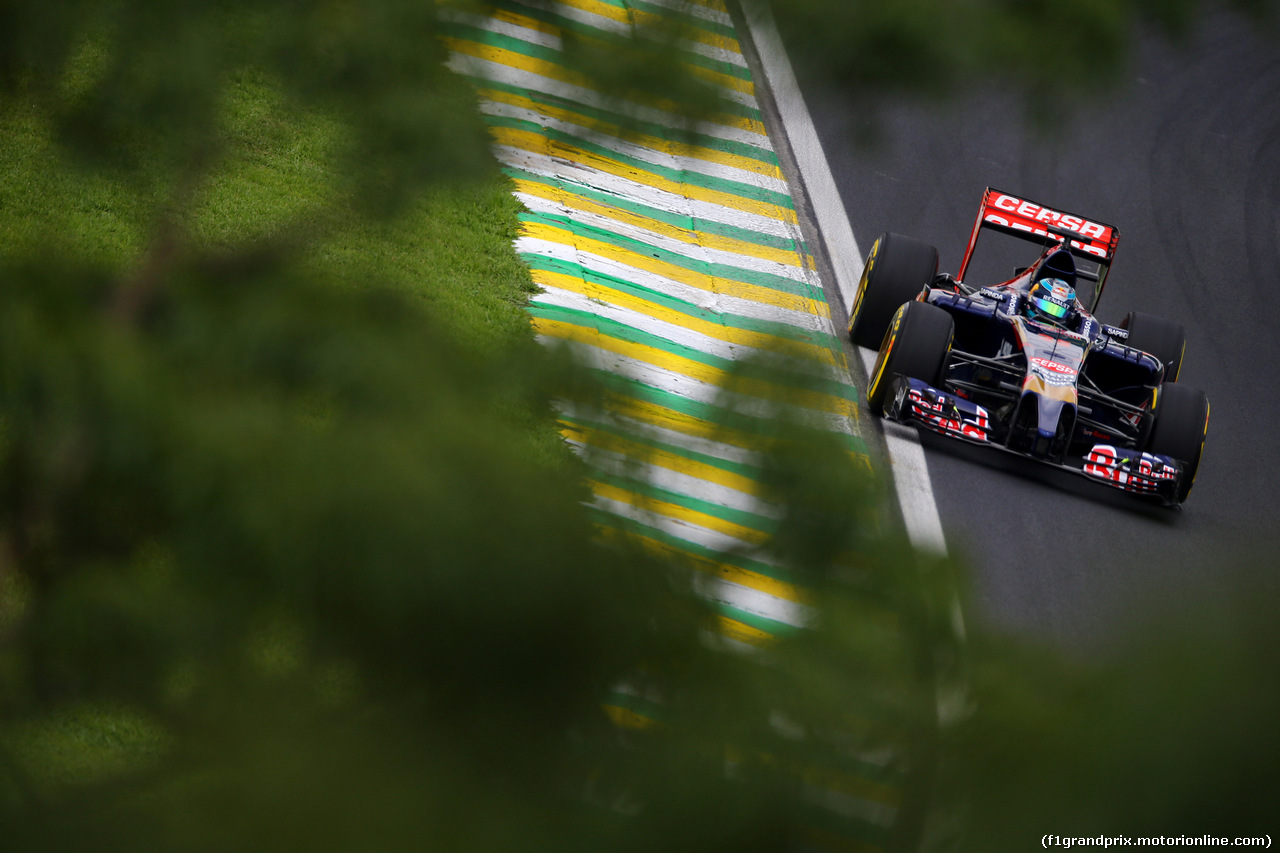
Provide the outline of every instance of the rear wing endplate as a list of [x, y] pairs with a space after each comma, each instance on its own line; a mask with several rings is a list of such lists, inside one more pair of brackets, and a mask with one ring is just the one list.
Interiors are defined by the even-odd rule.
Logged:
[[1090, 312], [1094, 311], [1100, 298], [1119, 238], [1119, 232], [1115, 227], [1060, 210], [1044, 206], [1012, 194], [988, 187], [984, 192], [982, 202], [957, 278], [963, 281], [981, 230], [990, 229], [1036, 243], [1042, 246], [1055, 242], [1067, 246], [1074, 257], [1087, 263], [1078, 265], [1077, 277], [1094, 283], [1092, 299], [1082, 280], [1078, 283], [1077, 294]]

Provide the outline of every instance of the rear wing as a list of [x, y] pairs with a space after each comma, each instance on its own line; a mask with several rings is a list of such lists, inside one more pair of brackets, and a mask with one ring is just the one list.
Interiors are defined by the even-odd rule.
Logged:
[[[981, 231], [989, 229], [1034, 242], [1042, 246], [1058, 243], [1066, 245], [1077, 260], [1085, 262], [1077, 265], [1077, 295], [1091, 313], [1096, 309], [1120, 236], [1116, 228], [1084, 217], [1047, 207], [996, 189], [987, 187], [957, 277], [963, 281]], [[1093, 285], [1091, 294], [1087, 282]]]

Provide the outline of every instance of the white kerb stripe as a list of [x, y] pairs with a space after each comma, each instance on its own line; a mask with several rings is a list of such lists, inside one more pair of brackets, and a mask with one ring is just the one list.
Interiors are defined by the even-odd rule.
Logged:
[[[568, 218], [577, 223], [699, 262], [709, 264], [717, 264], [770, 275], [819, 286], [820, 282], [816, 273], [802, 266], [802, 256], [797, 252], [791, 254], [795, 262], [790, 264], [760, 258], [753, 255], [710, 248], [701, 243], [687, 241], [602, 215], [567, 208], [557, 200], [550, 200], [517, 191], [516, 195], [530, 212]], [[548, 226], [567, 230], [568, 226], [553, 222]], [[593, 234], [587, 233], [586, 237], [596, 239]]]
[[[586, 270], [620, 279], [672, 297], [712, 312], [765, 320], [810, 332], [831, 334], [829, 321], [819, 314], [795, 309], [780, 308], [770, 303], [730, 295], [714, 290], [697, 287], [616, 260], [580, 250], [569, 244], [520, 236], [514, 245], [518, 254], [551, 258], [582, 266]], [[712, 287], [733, 287], [733, 282], [711, 278]]]
[[705, 202], [665, 190], [641, 181], [649, 174], [635, 169], [635, 179], [620, 177], [593, 167], [564, 160], [547, 151], [537, 151], [515, 146], [494, 145], [493, 149], [498, 160], [505, 165], [517, 168], [543, 178], [569, 192], [576, 186], [602, 191], [652, 208], [686, 216], [696, 225], [699, 220], [728, 225], [768, 236], [800, 241], [801, 237], [798, 227], [775, 217], [753, 213], [746, 209], [749, 204], [757, 204], [742, 198], [740, 207], [733, 208], [711, 202]]
[[[497, 62], [455, 52], [446, 64], [452, 71], [559, 97], [585, 105], [607, 110], [616, 105], [595, 91]], [[755, 147], [768, 146], [767, 136], [747, 130], [713, 122], [700, 122], [691, 127], [688, 121], [671, 113], [647, 107], [633, 106], [630, 111], [635, 118], [677, 130], [693, 130], [700, 134], [743, 143]]]

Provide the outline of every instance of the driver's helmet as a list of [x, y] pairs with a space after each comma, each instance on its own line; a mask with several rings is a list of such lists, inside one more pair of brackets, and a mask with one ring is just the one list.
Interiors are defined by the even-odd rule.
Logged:
[[1027, 305], [1027, 314], [1029, 319], [1062, 323], [1069, 319], [1074, 310], [1076, 295], [1074, 290], [1066, 281], [1056, 278], [1045, 278], [1034, 283], [1030, 290]]

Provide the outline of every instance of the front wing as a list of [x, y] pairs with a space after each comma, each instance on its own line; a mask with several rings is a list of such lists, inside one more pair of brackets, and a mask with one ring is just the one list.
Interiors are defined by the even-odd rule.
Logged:
[[1060, 463], [1017, 451], [991, 439], [993, 423], [990, 412], [971, 401], [933, 387], [918, 379], [896, 376], [890, 388], [890, 401], [885, 407], [885, 416], [901, 423], [913, 424], [946, 436], [993, 448], [1096, 480], [1131, 493], [1156, 497], [1169, 505], [1177, 504], [1178, 487], [1183, 473], [1182, 464], [1170, 457], [1096, 443], [1084, 456]]

